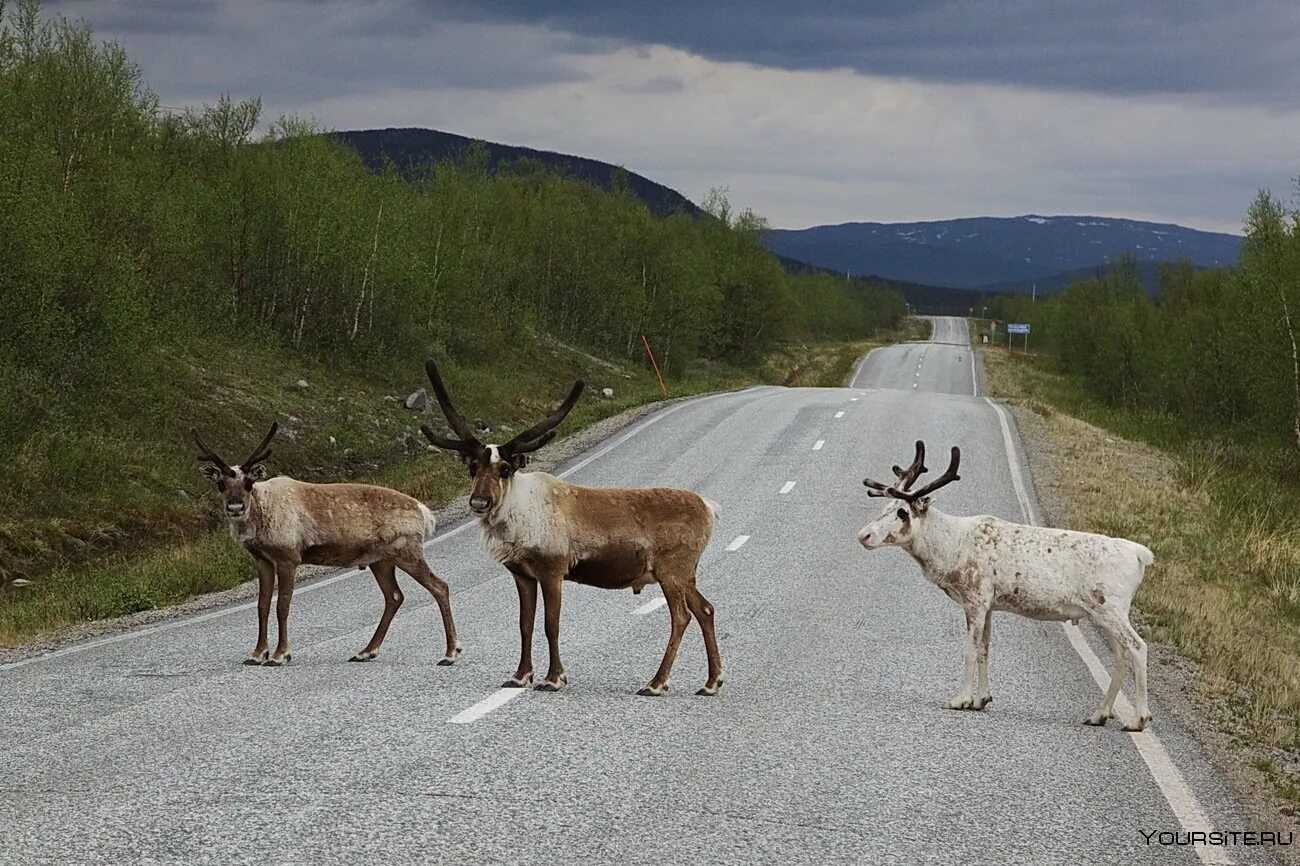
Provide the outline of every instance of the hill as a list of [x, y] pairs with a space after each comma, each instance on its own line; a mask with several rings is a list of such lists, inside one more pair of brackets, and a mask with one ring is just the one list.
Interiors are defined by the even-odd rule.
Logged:
[[766, 243], [778, 254], [842, 272], [870, 273], [886, 279], [957, 288], [1029, 290], [1035, 280], [1064, 284], [1073, 272], [1088, 273], [1124, 253], [1131, 253], [1140, 264], [1186, 259], [1201, 267], [1225, 266], [1236, 259], [1242, 239], [1235, 235], [1207, 232], [1176, 225], [1092, 216], [1024, 216], [1012, 218], [978, 217], [929, 222], [897, 223], [850, 223], [795, 230], [771, 229]]
[[[701, 214], [700, 209], [679, 192], [621, 167], [589, 158], [491, 142], [482, 142], [487, 152], [489, 169], [495, 171], [532, 162], [564, 177], [586, 181], [607, 191], [623, 183], [658, 217], [674, 213]], [[355, 149], [365, 164], [373, 170], [381, 169], [389, 160], [407, 177], [415, 175], [428, 165], [464, 155], [476, 144], [476, 140], [465, 136], [434, 130], [415, 128], [391, 128], [387, 129], [346, 131], [331, 133], [333, 137]]]

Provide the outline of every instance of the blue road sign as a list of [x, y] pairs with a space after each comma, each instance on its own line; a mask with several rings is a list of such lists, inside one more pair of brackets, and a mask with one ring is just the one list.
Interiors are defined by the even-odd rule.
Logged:
[[1007, 327], [1008, 333], [1015, 334], [1030, 334], [1030, 325], [1026, 323], [1009, 323]]

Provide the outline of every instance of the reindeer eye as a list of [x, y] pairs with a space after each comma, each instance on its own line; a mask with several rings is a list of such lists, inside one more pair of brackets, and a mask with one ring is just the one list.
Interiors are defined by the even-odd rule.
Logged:
[[500, 477], [505, 478], [509, 476], [513, 472], [513, 467], [508, 463], [503, 463], [499, 470]]
[[898, 518], [905, 521], [911, 519], [906, 509], [900, 508], [897, 512]]

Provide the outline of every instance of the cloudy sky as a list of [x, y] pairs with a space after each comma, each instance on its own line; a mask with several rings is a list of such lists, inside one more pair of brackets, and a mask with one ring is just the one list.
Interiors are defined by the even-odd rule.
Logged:
[[269, 116], [299, 113], [334, 129], [419, 126], [607, 160], [672, 186], [697, 201], [713, 186], [727, 186], [734, 204], [753, 208], [782, 228], [855, 220], [914, 220], [963, 216], [1070, 213], [1127, 216], [1236, 232], [1253, 193], [1262, 187], [1292, 198], [1300, 163], [1300, 6], [1292, 0], [895, 0], [801, 3], [784, 0], [623, 2], [441, 2], [413, 0], [47, 0], [47, 10], [87, 20], [99, 35], [124, 43], [166, 105], [211, 103], [221, 94], [262, 97]]

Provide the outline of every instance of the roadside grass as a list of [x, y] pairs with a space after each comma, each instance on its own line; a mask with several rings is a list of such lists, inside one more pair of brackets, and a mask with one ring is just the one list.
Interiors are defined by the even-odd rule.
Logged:
[[1175, 647], [1198, 665], [1208, 707], [1216, 708], [1212, 721], [1248, 753], [1280, 797], [1300, 803], [1300, 492], [1294, 457], [1279, 446], [1195, 435], [1164, 416], [1104, 406], [1086, 394], [1073, 378], [1055, 371], [1049, 359], [984, 346], [982, 354], [992, 396], [1032, 411], [1021, 418], [1026, 440], [1034, 443], [1031, 456], [1037, 484], [1062, 509], [1061, 522], [1074, 528], [1133, 538], [1151, 547], [1157, 557], [1134, 603], [1148, 637]]
[[[160, 361], [155, 378], [122, 385], [133, 408], [97, 425], [87, 418], [54, 417], [10, 460], [0, 461], [0, 646], [10, 646], [75, 623], [163, 607], [197, 594], [227, 589], [249, 578], [246, 557], [224, 532], [210, 484], [199, 475], [188, 427], [197, 426], [208, 443], [233, 462], [242, 459], [274, 420], [282, 424], [272, 459], [273, 471], [312, 481], [348, 480], [388, 484], [432, 504], [445, 503], [469, 488], [464, 469], [456, 459], [433, 450], [418, 431], [421, 423], [443, 426], [431, 393], [425, 413], [405, 409], [406, 395], [426, 385], [421, 358], [394, 359], [365, 368], [340, 369], [296, 357], [273, 346], [242, 343], [236, 347], [202, 344], [189, 354]], [[503, 437], [542, 417], [562, 398], [575, 377], [588, 381], [588, 391], [565, 425], [570, 431], [663, 396], [652, 373], [635, 365], [607, 362], [548, 338], [535, 340], [503, 361], [481, 366], [444, 365], [444, 375], [465, 417]], [[703, 364], [688, 376], [668, 382], [670, 397], [753, 384], [754, 372]]]
[[[16, 645], [72, 624], [165, 607], [195, 595], [229, 589], [250, 578], [247, 558], [226, 534], [210, 484], [199, 475], [188, 427], [198, 426], [208, 444], [232, 461], [242, 459], [274, 420], [281, 422], [271, 469], [308, 481], [354, 480], [396, 487], [436, 507], [466, 493], [469, 482], [459, 460], [430, 448], [419, 431], [421, 423], [444, 426], [431, 394], [424, 413], [405, 409], [406, 395], [426, 386], [421, 358], [399, 358], [361, 368], [340, 369], [296, 356], [268, 344], [201, 345], [185, 356], [159, 360], [157, 376], [144, 383], [123, 383], [123, 398], [140, 407], [117, 422], [96, 426], [81, 418], [56, 418], [13, 459], [0, 465], [0, 647]], [[574, 378], [586, 379], [589, 390], [564, 425], [570, 432], [639, 405], [664, 399], [653, 373], [637, 365], [607, 362], [546, 336], [534, 336], [503, 360], [475, 366], [442, 364], [444, 376], [466, 419], [501, 439], [543, 416], [563, 397]], [[795, 370], [799, 384], [840, 386], [859, 356], [882, 343], [919, 336], [925, 323], [913, 323], [872, 341], [788, 344], [751, 369], [700, 362], [667, 383], [670, 398], [764, 383], [785, 384]], [[14, 578], [33, 582], [16, 588]]]

